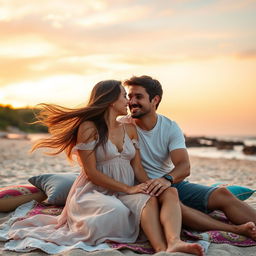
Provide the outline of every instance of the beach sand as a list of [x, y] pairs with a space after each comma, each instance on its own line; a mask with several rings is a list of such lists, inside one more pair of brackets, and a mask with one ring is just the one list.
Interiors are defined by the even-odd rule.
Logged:
[[[39, 150], [31, 154], [28, 152], [32, 144], [31, 140], [18, 140], [0, 139], [0, 187], [11, 185], [29, 184], [27, 179], [34, 175], [45, 173], [72, 172], [78, 172], [80, 167], [76, 165], [72, 166], [65, 158], [65, 154], [61, 154], [57, 156], [51, 157], [43, 154], [43, 150]], [[206, 158], [191, 156], [191, 175], [189, 179], [192, 182], [196, 182], [201, 184], [210, 185], [219, 182], [256, 188], [256, 161]], [[256, 246], [243, 248], [224, 244], [215, 244], [211, 243], [206, 256], [225, 255], [238, 255], [251, 256], [256, 255]], [[139, 255], [129, 250], [123, 250], [119, 251], [115, 250], [101, 251], [89, 253], [81, 250], [76, 249], [59, 255], [71, 256], [76, 255], [91, 255], [96, 256], [109, 255], [113, 256], [118, 255], [134, 256]], [[40, 251], [36, 251], [29, 253], [20, 253], [3, 251], [2, 248], [4, 243], [0, 243], [0, 256], [5, 255], [27, 255], [31, 256], [38, 255], [47, 255]], [[246, 201], [256, 209], [256, 194]], [[174, 253], [170, 254], [164, 253], [157, 253], [156, 256], [173, 255], [189, 255], [182, 253]], [[0, 218], [3, 218], [6, 214], [0, 213]]]

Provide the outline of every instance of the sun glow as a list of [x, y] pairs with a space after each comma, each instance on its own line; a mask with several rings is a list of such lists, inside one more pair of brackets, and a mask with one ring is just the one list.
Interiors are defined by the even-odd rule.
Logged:
[[29, 81], [21, 83], [13, 84], [7, 87], [1, 89], [1, 103], [8, 104], [6, 103], [11, 102], [14, 107], [31, 106], [44, 102], [51, 103], [59, 104], [67, 106], [78, 104], [76, 102], [76, 97], [70, 97], [70, 95], [81, 95], [80, 93], [86, 94], [90, 89], [83, 84], [84, 78], [76, 75], [67, 75], [65, 76], [56, 76], [50, 77], [36, 81]]
[[23, 36], [22, 38], [20, 37], [15, 38], [7, 39], [3, 42], [0, 42], [0, 56], [4, 57], [15, 58], [28, 58], [42, 56], [53, 54], [56, 52], [57, 48], [53, 45], [46, 41], [42, 39], [37, 38], [34, 36]]
[[179, 122], [184, 130], [190, 133], [209, 133], [255, 134], [256, 120], [256, 105], [255, 101], [256, 89], [256, 78], [255, 74], [256, 58], [255, 43], [256, 1], [231, 1], [168, 1], [164, 2], [150, 1], [139, 1], [134, 4], [129, 1], [83, 0], [74, 1], [60, 0], [53, 1], [45, 0], [43, 6], [39, 1], [21, 0], [6, 1], [0, 0], [0, 27], [1, 31], [0, 54], [0, 104], [10, 104], [15, 107], [32, 106], [42, 102], [53, 103], [71, 107], [85, 103], [93, 85], [102, 80], [111, 79], [123, 80], [135, 75], [149, 75], [159, 80], [163, 84], [164, 96], [158, 111]]

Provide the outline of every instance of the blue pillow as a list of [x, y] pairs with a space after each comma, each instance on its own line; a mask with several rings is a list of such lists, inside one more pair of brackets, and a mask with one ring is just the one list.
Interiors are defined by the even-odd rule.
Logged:
[[70, 189], [74, 182], [77, 177], [78, 177], [79, 173], [50, 173], [48, 174], [43, 174], [36, 176], [30, 177], [28, 180], [31, 184], [35, 186], [41, 190], [47, 195], [47, 199], [45, 201], [46, 203], [54, 205], [65, 205], [66, 199], [70, 190]]
[[256, 190], [251, 189], [246, 187], [235, 185], [227, 185], [225, 186], [225, 183], [223, 183], [219, 182], [212, 185], [214, 187], [219, 187], [223, 186], [227, 188], [227, 189], [239, 199], [241, 200], [245, 200], [249, 198]]

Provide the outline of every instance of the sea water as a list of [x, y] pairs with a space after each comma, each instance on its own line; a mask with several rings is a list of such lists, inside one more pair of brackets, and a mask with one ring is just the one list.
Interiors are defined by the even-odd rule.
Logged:
[[[242, 150], [243, 150], [243, 146], [234, 146], [234, 149], [230, 150], [219, 150], [215, 147], [189, 147], [188, 149], [189, 155], [204, 157], [217, 158], [235, 159], [248, 160], [256, 161], [256, 155], [245, 155]], [[256, 136], [211, 136], [211, 138], [215, 138], [219, 140], [230, 141], [242, 141], [247, 146], [256, 146]]]

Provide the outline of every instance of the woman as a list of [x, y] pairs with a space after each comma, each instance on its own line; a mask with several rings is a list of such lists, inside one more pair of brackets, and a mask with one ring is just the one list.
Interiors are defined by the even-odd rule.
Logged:
[[[52, 154], [57, 154], [65, 150], [68, 157], [72, 160], [72, 153], [75, 151], [83, 168], [81, 172], [71, 189], [62, 213], [59, 217], [39, 215], [15, 223], [9, 233], [11, 239], [23, 239], [27, 237], [31, 237], [61, 245], [71, 245], [83, 240], [87, 245], [96, 245], [110, 240], [117, 242], [136, 242], [141, 226], [156, 252], [160, 251], [177, 252], [185, 252], [203, 256], [203, 250], [200, 245], [186, 243], [180, 240], [181, 220], [181, 214], [178, 197], [175, 189], [171, 188], [162, 193], [158, 198], [148, 195], [146, 182], [148, 178], [141, 164], [136, 129], [131, 124], [124, 125], [116, 121], [117, 116], [127, 114], [127, 105], [126, 92], [119, 81], [109, 80], [100, 82], [93, 88], [88, 105], [84, 108], [72, 110], [53, 105], [43, 104], [43, 110], [39, 117], [42, 123], [48, 126], [51, 137], [40, 141], [34, 146], [32, 150], [46, 146], [57, 150]], [[134, 174], [140, 183], [134, 186]], [[160, 211], [157, 204], [161, 205]]]

